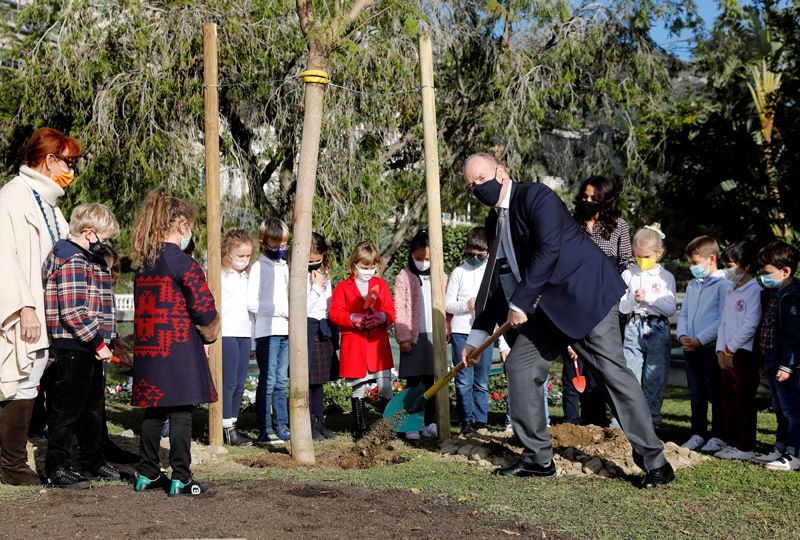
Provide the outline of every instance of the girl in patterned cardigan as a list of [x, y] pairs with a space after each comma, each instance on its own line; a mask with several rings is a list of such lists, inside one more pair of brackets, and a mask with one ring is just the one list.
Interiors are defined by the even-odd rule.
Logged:
[[[182, 251], [190, 241], [197, 210], [195, 206], [171, 195], [162, 187], [147, 193], [134, 231], [131, 258], [135, 270], [135, 336], [132, 405], [146, 408], [141, 430], [139, 474], [135, 487], [136, 492], [161, 488], [168, 491], [169, 496], [203, 494], [207, 488], [193, 480], [190, 469], [191, 413], [193, 405], [217, 401], [217, 394], [211, 376], [204, 345], [218, 339], [220, 320], [202, 268], [195, 260]], [[162, 426], [169, 419], [171, 483], [161, 468], [159, 450]]]

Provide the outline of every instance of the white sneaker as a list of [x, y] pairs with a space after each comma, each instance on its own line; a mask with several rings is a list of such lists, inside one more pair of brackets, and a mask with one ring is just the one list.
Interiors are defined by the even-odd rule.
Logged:
[[698, 435], [692, 435], [686, 442], [681, 445], [682, 447], [687, 448], [694, 451], [701, 447], [705, 443], [705, 439]]
[[776, 450], [771, 453], [759, 456], [754, 457], [752, 460], [754, 463], [763, 464], [769, 463], [774, 461], [783, 456], [783, 452]]
[[717, 457], [722, 459], [735, 460], [748, 461], [752, 460], [755, 456], [754, 452], [750, 451], [742, 451], [734, 447], [728, 447], [727, 451], [723, 455], [724, 450], [713, 454]]
[[407, 432], [405, 435], [406, 440], [419, 440], [420, 438], [420, 432], [418, 431], [410, 431], [412, 432]]
[[705, 452], [714, 453], [719, 451], [728, 445], [724, 441], [716, 437], [711, 437], [700, 449], [701, 452]]
[[436, 423], [432, 423], [427, 426], [421, 431], [421, 436], [424, 438], [438, 438], [438, 429]]
[[785, 454], [777, 459], [764, 465], [766, 469], [778, 471], [785, 471], [800, 470], [800, 458]]

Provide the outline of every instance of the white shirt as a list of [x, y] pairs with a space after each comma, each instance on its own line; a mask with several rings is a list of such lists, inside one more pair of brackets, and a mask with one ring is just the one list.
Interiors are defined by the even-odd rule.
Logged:
[[431, 279], [429, 275], [421, 275], [419, 276], [421, 283], [419, 314], [419, 333], [426, 333], [430, 334], [433, 332], [432, 325], [432, 312]]
[[[658, 263], [647, 271], [644, 271], [636, 263], [620, 275], [629, 288], [620, 300], [619, 311], [624, 314], [629, 314], [633, 313], [646, 316], [660, 316], [671, 317], [676, 311], [676, 286], [674, 276]], [[639, 289], [645, 289], [645, 299], [641, 302], [635, 301], [635, 291]]]
[[453, 270], [448, 285], [445, 297], [445, 306], [446, 312], [452, 314], [451, 333], [469, 334], [475, 317], [474, 311], [470, 311], [467, 306], [469, 299], [476, 298], [487, 267], [485, 263], [477, 267], [471, 265], [465, 262]]
[[288, 264], [283, 260], [275, 262], [263, 254], [251, 268], [248, 285], [247, 310], [255, 315], [255, 323], [254, 338], [273, 336], [288, 336], [288, 321], [289, 301], [288, 297], [289, 285], [289, 271]]
[[229, 269], [223, 269], [221, 273], [221, 297], [222, 301], [221, 314], [221, 329], [223, 337], [252, 337], [253, 327], [253, 320], [247, 306], [248, 282], [248, 275], [247, 271], [239, 272]]
[[740, 349], [744, 349], [748, 351], [752, 351], [755, 333], [761, 318], [761, 300], [760, 296], [761, 288], [756, 279], [752, 279], [742, 286], [731, 289], [726, 295], [716, 343], [716, 351], [724, 351], [727, 346], [728, 351], [735, 352]]
[[311, 281], [311, 274], [309, 273], [307, 288], [307, 317], [319, 320], [327, 319], [329, 312], [330, 304], [332, 296], [332, 287], [330, 278], [328, 276], [323, 286], [321, 287]]

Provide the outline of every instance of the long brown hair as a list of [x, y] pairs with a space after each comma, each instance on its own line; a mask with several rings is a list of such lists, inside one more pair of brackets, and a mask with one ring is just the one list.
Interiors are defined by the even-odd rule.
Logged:
[[329, 247], [325, 239], [320, 233], [312, 232], [311, 246], [310, 253], [322, 256], [322, 264], [321, 268], [325, 271], [329, 271], [330, 260]]
[[162, 252], [163, 246], [175, 223], [183, 218], [192, 225], [196, 219], [198, 210], [194, 204], [173, 196], [163, 186], [150, 191], [145, 198], [139, 213], [133, 235], [131, 255], [133, 269], [151, 268]]

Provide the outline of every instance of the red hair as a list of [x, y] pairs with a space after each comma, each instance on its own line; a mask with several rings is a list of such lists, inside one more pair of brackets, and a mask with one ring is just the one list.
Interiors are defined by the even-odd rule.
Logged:
[[76, 139], [66, 136], [63, 132], [50, 128], [39, 128], [31, 136], [25, 148], [24, 155], [24, 163], [31, 167], [35, 167], [44, 161], [47, 155], [52, 154], [60, 156], [77, 157], [81, 156], [81, 148], [80, 144]]

